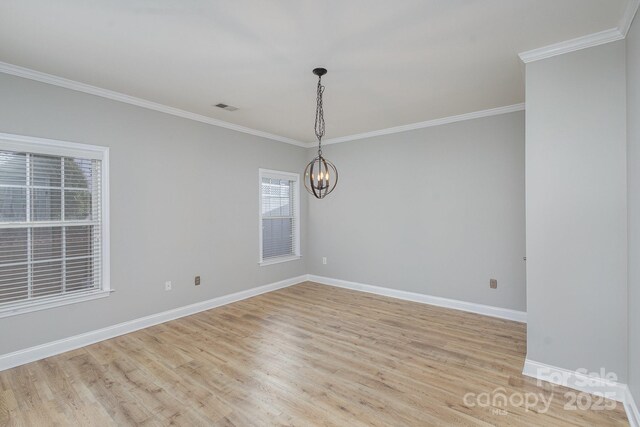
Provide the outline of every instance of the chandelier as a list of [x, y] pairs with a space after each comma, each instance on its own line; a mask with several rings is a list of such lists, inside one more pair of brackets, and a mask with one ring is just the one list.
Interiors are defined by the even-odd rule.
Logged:
[[318, 141], [318, 147], [317, 156], [306, 166], [304, 183], [307, 191], [320, 200], [325, 197], [335, 189], [338, 179], [338, 172], [335, 166], [329, 161], [324, 158], [322, 154], [322, 139], [325, 133], [325, 124], [323, 112], [323, 95], [324, 87], [321, 82], [322, 76], [328, 72], [325, 68], [317, 68], [312, 71], [318, 77], [317, 92], [317, 101], [315, 123], [315, 134]]

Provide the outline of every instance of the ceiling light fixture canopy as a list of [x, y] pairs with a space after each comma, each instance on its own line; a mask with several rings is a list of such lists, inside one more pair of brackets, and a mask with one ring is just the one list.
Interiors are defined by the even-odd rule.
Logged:
[[317, 92], [317, 104], [314, 130], [318, 141], [318, 149], [317, 156], [306, 166], [304, 183], [307, 191], [315, 197], [321, 199], [325, 197], [335, 189], [338, 179], [338, 172], [335, 166], [329, 161], [324, 158], [322, 154], [322, 139], [325, 133], [325, 122], [323, 112], [323, 97], [324, 87], [321, 82], [322, 76], [328, 72], [325, 68], [317, 68], [312, 71], [318, 77]]

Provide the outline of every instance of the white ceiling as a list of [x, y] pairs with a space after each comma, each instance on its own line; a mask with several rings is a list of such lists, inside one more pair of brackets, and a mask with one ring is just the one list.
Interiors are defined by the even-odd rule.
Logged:
[[[301, 141], [313, 141], [316, 78], [310, 71], [320, 65], [330, 70], [323, 81], [326, 86], [325, 97], [326, 138], [333, 138], [524, 102], [523, 68], [517, 53], [619, 26], [628, 0], [216, 0], [3, 0], [0, 4], [0, 61], [6, 62], [148, 100], [184, 110]], [[211, 106], [221, 101], [240, 108], [233, 113]]]

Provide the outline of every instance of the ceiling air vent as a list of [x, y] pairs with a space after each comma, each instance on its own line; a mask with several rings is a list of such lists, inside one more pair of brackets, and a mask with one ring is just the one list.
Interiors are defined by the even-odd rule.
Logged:
[[214, 106], [216, 107], [227, 110], [228, 111], [235, 111], [239, 108], [222, 103], [219, 103]]

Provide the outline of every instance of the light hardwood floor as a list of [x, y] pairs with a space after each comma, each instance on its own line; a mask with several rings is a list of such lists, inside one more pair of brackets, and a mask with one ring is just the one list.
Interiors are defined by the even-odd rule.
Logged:
[[[0, 373], [0, 425], [203, 425], [236, 426], [271, 425], [401, 426], [406, 425], [623, 425], [627, 423], [621, 403], [613, 410], [564, 410], [566, 388], [536, 385], [535, 381], [521, 375], [526, 343], [524, 324], [310, 283], [305, 283], [156, 326]], [[520, 396], [541, 394], [552, 402], [546, 413], [542, 403], [528, 409], [524, 404], [489, 407], [472, 405], [481, 393], [504, 394], [517, 404]]]

